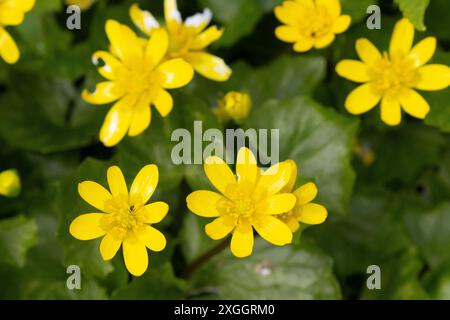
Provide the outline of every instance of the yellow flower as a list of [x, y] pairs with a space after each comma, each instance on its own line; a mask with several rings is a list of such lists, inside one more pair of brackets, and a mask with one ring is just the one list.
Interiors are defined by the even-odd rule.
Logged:
[[19, 25], [23, 22], [24, 18], [24, 14], [32, 9], [35, 3], [35, 0], [0, 0], [0, 55], [6, 63], [10, 64], [14, 64], [19, 60], [20, 54], [19, 50], [15, 42], [8, 32], [5, 30], [5, 26], [15, 26]]
[[148, 264], [148, 257], [147, 248], [156, 252], [162, 251], [166, 245], [166, 240], [163, 234], [150, 225], [158, 223], [166, 216], [169, 208], [165, 202], [156, 202], [146, 205], [156, 188], [159, 177], [157, 165], [148, 165], [140, 170], [133, 183], [129, 192], [122, 172], [117, 166], [113, 166], [108, 169], [107, 175], [110, 192], [100, 185], [91, 181], [82, 182], [78, 186], [78, 192], [85, 201], [100, 211], [102, 213], [94, 213], [84, 214], [76, 218], [70, 225], [70, 234], [80, 240], [89, 240], [103, 237], [100, 246], [100, 254], [105, 261], [113, 258], [122, 245], [125, 264], [129, 272], [136, 276], [140, 276], [146, 271]]
[[252, 252], [254, 242], [253, 227], [262, 238], [275, 245], [282, 246], [292, 242], [292, 233], [288, 226], [274, 216], [289, 211], [294, 207], [296, 199], [291, 193], [280, 193], [281, 189], [288, 183], [291, 172], [291, 166], [286, 163], [280, 163], [273, 166], [263, 173], [257, 166], [255, 157], [249, 149], [243, 147], [238, 151], [236, 170], [237, 178], [223, 160], [215, 156], [207, 158], [204, 165], [206, 175], [213, 185], [221, 194], [215, 192], [203, 190], [193, 192], [186, 198], [188, 208], [194, 213], [203, 217], [216, 217], [214, 221], [205, 226], [205, 230], [208, 236], [215, 240], [222, 239], [232, 232], [231, 251], [236, 257], [248, 257]]
[[243, 92], [239, 92], [231, 91], [224, 96], [219, 102], [217, 106], [214, 110], [219, 119], [225, 122], [231, 119], [238, 123], [247, 118], [252, 108], [252, 102], [251, 98], [249, 94]]
[[[300, 227], [299, 221], [300, 222], [310, 225], [322, 224], [326, 219], [328, 214], [326, 208], [323, 206], [315, 203], [311, 203], [317, 195], [318, 191], [316, 185], [310, 181], [296, 189], [293, 193], [296, 198], [296, 204], [293, 209], [279, 216], [280, 219], [289, 226], [292, 232], [296, 232]], [[295, 185], [297, 177], [297, 166], [293, 160], [284, 161], [291, 166], [291, 176], [288, 184], [282, 190], [282, 192], [291, 193]]]
[[[212, 18], [212, 14], [209, 9], [205, 9], [202, 13], [198, 13], [188, 18], [183, 22], [181, 15], [177, 8], [177, 4], [176, 0], [164, 0], [165, 26], [169, 34], [170, 44], [167, 54], [168, 58], [182, 58], [193, 66], [196, 72], [209, 79], [217, 81], [227, 81], [231, 75], [231, 70], [222, 59], [216, 56], [209, 54], [206, 50], [208, 46], [219, 39], [223, 33], [223, 29], [218, 29], [215, 25], [205, 29], [209, 24]], [[150, 12], [141, 10], [136, 3], [130, 9], [130, 16], [136, 26], [144, 33], [149, 36], [154, 32], [160, 28], [160, 25]]]
[[343, 33], [349, 27], [351, 20], [350, 15], [341, 15], [341, 6], [339, 0], [288, 0], [276, 7], [274, 11], [277, 18], [285, 25], [277, 27], [275, 34], [282, 41], [290, 43], [294, 43], [294, 50], [298, 52], [305, 52], [314, 47], [318, 49], [326, 47], [332, 43], [335, 38], [335, 34]]
[[391, 126], [398, 125], [401, 121], [401, 109], [415, 118], [424, 119], [430, 110], [430, 106], [424, 98], [413, 89], [430, 91], [444, 89], [450, 85], [450, 69], [447, 65], [435, 64], [425, 65], [432, 57], [436, 48], [436, 39], [432, 37], [427, 37], [412, 47], [414, 36], [414, 27], [408, 19], [404, 18], [395, 25], [389, 48], [389, 53], [385, 52], [381, 54], [375, 46], [367, 39], [358, 39], [356, 43], [356, 51], [362, 61], [352, 60], [343, 60], [337, 64], [336, 71], [339, 75], [354, 82], [363, 83], [350, 93], [345, 102], [346, 109], [352, 114], [359, 115], [372, 109], [381, 101], [381, 120]]
[[151, 111], [150, 107], [152, 103], [164, 118], [170, 113], [173, 107], [173, 100], [171, 96], [165, 89], [175, 89], [186, 85], [193, 79], [193, 68], [182, 59], [162, 60], [168, 49], [168, 33], [163, 29], [156, 30], [148, 41], [141, 39], [128, 27], [113, 20], [108, 20], [106, 24], [106, 32], [110, 42], [110, 52], [102, 51], [94, 52], [93, 61], [96, 65], [99, 59], [103, 60], [104, 65], [98, 69], [99, 73], [109, 81], [98, 83], [94, 92], [83, 91], [82, 96], [85, 101], [94, 104], [106, 104], [117, 101], [107, 115], [100, 133], [100, 139], [105, 146], [111, 147], [120, 142], [127, 133], [131, 136], [137, 136], [147, 129], [151, 121]]
[[10, 169], [12, 170], [7, 170], [0, 173], [0, 195], [7, 197], [15, 197], [20, 193], [21, 187], [20, 178], [16, 170]]
[[68, 5], [75, 5], [79, 6], [81, 10], [85, 10], [89, 9], [96, 0], [65, 0], [65, 3]]

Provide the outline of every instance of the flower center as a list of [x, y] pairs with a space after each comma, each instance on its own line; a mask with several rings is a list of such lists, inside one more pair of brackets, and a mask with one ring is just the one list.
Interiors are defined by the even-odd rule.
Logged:
[[123, 239], [129, 231], [132, 231], [143, 224], [137, 215], [142, 206], [134, 204], [130, 204], [127, 196], [118, 196], [106, 202], [105, 207], [106, 211], [111, 214], [106, 215], [104, 221], [102, 221], [102, 227], [112, 233], [117, 239]]
[[387, 95], [393, 97], [397, 97], [401, 89], [405, 87], [412, 87], [418, 80], [418, 75], [416, 67], [414, 65], [414, 61], [406, 56], [400, 55], [389, 57], [385, 51], [383, 57], [373, 64], [369, 70], [369, 75], [372, 80], [372, 87], [377, 93], [383, 96]]
[[231, 217], [237, 223], [245, 222], [250, 223], [254, 216], [255, 212], [255, 203], [247, 189], [243, 185], [238, 184], [228, 186], [225, 193], [228, 199], [223, 199], [219, 200], [217, 204], [217, 208], [220, 213], [225, 216]]
[[297, 23], [300, 33], [309, 38], [310, 37], [318, 38], [330, 32], [333, 22], [331, 17], [326, 7], [317, 6], [313, 8], [307, 8], [304, 13], [299, 15]]
[[194, 39], [195, 35], [193, 28], [186, 26], [180, 23], [173, 26], [170, 30], [169, 36], [170, 38], [168, 53], [169, 57], [172, 58], [180, 57], [188, 52], [191, 44]]
[[135, 59], [128, 61], [124, 64], [124, 68], [119, 70], [116, 81], [120, 87], [124, 88], [127, 93], [137, 95], [149, 94], [159, 87], [159, 85], [162, 81], [162, 75], [157, 72], [152, 65], [145, 61], [141, 58], [142, 59]]

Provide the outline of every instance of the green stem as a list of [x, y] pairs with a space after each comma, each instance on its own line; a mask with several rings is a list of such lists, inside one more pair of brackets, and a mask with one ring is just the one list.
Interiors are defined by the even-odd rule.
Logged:
[[230, 238], [228, 238], [218, 244], [196, 259], [187, 267], [185, 272], [183, 276], [184, 278], [188, 278], [200, 267], [207, 262], [212, 258], [221, 252], [227, 247], [228, 247], [230, 242]]

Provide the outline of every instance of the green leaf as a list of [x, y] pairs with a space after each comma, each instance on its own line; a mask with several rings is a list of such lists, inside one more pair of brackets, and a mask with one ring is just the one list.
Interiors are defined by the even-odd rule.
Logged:
[[373, 129], [365, 129], [361, 134], [360, 144], [369, 146], [374, 154], [375, 159], [373, 164], [362, 169], [359, 177], [373, 184], [399, 181], [406, 182], [414, 182], [423, 170], [439, 161], [442, 156], [441, 151], [446, 142], [446, 138], [436, 129], [427, 127], [419, 123], [411, 123], [407, 122], [401, 129], [387, 129], [381, 133]]
[[395, 2], [399, 7], [404, 16], [406, 17], [413, 23], [417, 30], [423, 31], [427, 29], [424, 24], [424, 20], [425, 12], [431, 0], [395, 0]]
[[83, 126], [73, 127], [66, 119], [70, 103], [79, 98], [71, 84], [66, 81], [52, 80], [26, 73], [16, 75], [10, 80], [15, 91], [8, 91], [0, 96], [0, 136], [8, 143], [16, 148], [46, 153], [70, 150], [90, 143], [93, 139], [94, 133], [99, 129], [91, 126]]
[[428, 212], [412, 213], [408, 214], [406, 219], [406, 223], [410, 236], [419, 249], [421, 254], [430, 266], [434, 268], [450, 263], [450, 253], [448, 249], [448, 245], [450, 242], [450, 203], [442, 203], [434, 209]]
[[22, 267], [25, 263], [28, 250], [36, 244], [37, 240], [37, 226], [35, 222], [32, 218], [28, 218], [22, 215], [14, 217], [0, 220], [0, 263], [5, 263], [13, 266]]
[[[446, 89], [441, 90], [429, 92], [420, 92], [430, 105], [430, 111], [425, 120], [425, 124], [439, 128], [442, 132], [450, 133], [450, 90]], [[448, 65], [450, 64], [450, 52], [437, 51], [437, 54], [433, 58], [432, 64], [433, 63]]]
[[[414, 247], [412, 247], [395, 257], [380, 266], [381, 274], [381, 289], [369, 290], [365, 285], [365, 289], [362, 295], [362, 299], [378, 299], [407, 300], [427, 299], [428, 295], [425, 290], [419, 278], [420, 273], [423, 268], [423, 264], [417, 252]], [[366, 277], [370, 277], [369, 273]]]
[[50, 184], [38, 191], [28, 192], [29, 198], [27, 199], [28, 213], [34, 220], [38, 228], [37, 245], [30, 249], [25, 265], [19, 269], [0, 265], [0, 277], [2, 281], [2, 289], [0, 295], [1, 299], [107, 299], [106, 290], [81, 268], [81, 289], [70, 290], [67, 286], [67, 280], [70, 275], [67, 271], [68, 264], [63, 263], [63, 245], [57, 236], [58, 230], [58, 216], [53, 204], [56, 189], [54, 184]]
[[209, 294], [207, 298], [230, 299], [337, 299], [341, 297], [338, 284], [332, 272], [332, 260], [320, 252], [312, 245], [304, 243], [299, 249], [292, 246], [276, 247], [257, 238], [252, 255], [244, 259], [239, 259], [226, 252], [215, 257], [207, 264], [196, 271], [192, 280], [192, 288], [198, 296]]
[[131, 283], [115, 292], [112, 297], [113, 299], [128, 300], [152, 300], [175, 299], [183, 299], [185, 295], [185, 291], [187, 287], [185, 281], [178, 279], [174, 276], [172, 268], [170, 264], [166, 264], [156, 269], [151, 267], [142, 277], [134, 278]]
[[447, 0], [432, 0], [426, 12], [425, 20], [427, 24], [428, 30], [434, 34], [441, 41], [450, 41], [450, 28], [448, 28], [448, 12], [450, 12], [450, 2]]
[[273, 11], [275, 7], [283, 2], [283, 0], [258, 0], [258, 2], [260, 6], [263, 10], [265, 12], [269, 12]]
[[185, 214], [182, 227], [180, 231], [180, 244], [185, 258], [188, 264], [190, 263], [215, 246], [217, 242], [208, 237], [205, 232], [204, 228], [206, 224], [211, 222], [211, 219], [201, 218], [189, 211], [187, 211], [183, 214]]
[[325, 78], [326, 65], [326, 61], [322, 56], [283, 56], [277, 59], [273, 62], [261, 68], [255, 68], [243, 62], [238, 62], [232, 66], [233, 73], [229, 81], [222, 83], [215, 83], [199, 78], [193, 83], [191, 89], [195, 91], [196, 96], [201, 97], [208, 101], [211, 106], [215, 106], [219, 98], [218, 93], [224, 94], [229, 91], [246, 91], [250, 93], [255, 111], [265, 102], [270, 99], [283, 99], [292, 98], [299, 95], [311, 95], [318, 85]]
[[352, 20], [352, 24], [354, 24], [364, 19], [365, 15], [366, 17], [367, 8], [371, 5], [375, 4], [375, 1], [371, 0], [360, 0], [356, 1], [352, 0], [340, 0], [342, 9], [342, 13], [340, 14], [347, 14], [351, 16]]
[[380, 265], [385, 261], [397, 255], [411, 244], [401, 220], [397, 218], [397, 210], [388, 195], [379, 190], [375, 190], [357, 194], [352, 198], [349, 215], [339, 219], [330, 219], [323, 224], [314, 228], [308, 228], [304, 233], [313, 237], [322, 249], [334, 259], [338, 273], [342, 277], [365, 273], [368, 266], [373, 264]]
[[223, 37], [215, 44], [219, 46], [229, 46], [234, 44], [241, 38], [251, 33], [264, 12], [258, 0], [248, 0], [244, 1], [240, 0], [229, 0], [225, 1], [221, 0], [200, 0], [201, 6], [209, 8], [212, 10], [215, 19], [225, 26], [225, 31]]
[[[98, 160], [86, 159], [74, 173], [64, 178], [58, 182], [54, 197], [55, 199], [55, 210], [60, 217], [59, 232], [59, 240], [63, 244], [64, 252], [64, 265], [79, 265], [84, 275], [91, 277], [103, 278], [113, 270], [111, 262], [105, 262], [101, 257], [99, 250], [100, 239], [88, 241], [81, 241], [74, 238], [69, 234], [69, 227], [71, 222], [79, 215], [92, 212], [96, 210], [82, 200], [77, 191], [78, 183], [88, 180], [96, 182], [106, 186], [107, 163]], [[119, 253], [115, 259], [122, 259]]]
[[[299, 168], [299, 174], [302, 181], [311, 180], [317, 184], [319, 191], [319, 196], [317, 202], [322, 203], [331, 211], [335, 211], [342, 214], [346, 209], [352, 189], [355, 176], [350, 164], [352, 144], [358, 127], [358, 121], [341, 115], [331, 109], [325, 108], [306, 96], [282, 101], [269, 101], [252, 114], [246, 125], [247, 128], [264, 129], [279, 129], [279, 141], [280, 161], [290, 159], [294, 160]], [[257, 142], [250, 140], [256, 147]]]

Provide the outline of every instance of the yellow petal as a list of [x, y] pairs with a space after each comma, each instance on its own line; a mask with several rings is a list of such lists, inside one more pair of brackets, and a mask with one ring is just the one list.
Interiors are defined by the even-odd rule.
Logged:
[[111, 194], [104, 187], [97, 183], [92, 181], [85, 181], [78, 184], [78, 192], [81, 197], [89, 204], [94, 207], [104, 212], [105, 212], [105, 203], [112, 198]]
[[134, 237], [127, 237], [123, 243], [123, 253], [125, 264], [128, 270], [132, 275], [137, 276], [141, 276], [146, 270], [148, 266], [148, 255], [147, 250], [145, 245], [140, 242]]
[[10, 0], [8, 1], [10, 5], [11, 6], [17, 8], [24, 12], [28, 12], [29, 11], [33, 8], [35, 4], [35, 0]]
[[296, 218], [295, 219], [294, 215], [292, 215], [287, 219], [282, 220], [290, 229], [292, 233], [297, 232], [300, 227], [300, 225]]
[[328, 214], [326, 208], [321, 205], [313, 203], [308, 203], [300, 208], [297, 212], [298, 217], [299, 221], [308, 224], [312, 225], [319, 224], [323, 223], [326, 219]]
[[223, 59], [220, 58], [205, 52], [190, 52], [183, 57], [192, 65], [196, 72], [207, 78], [211, 80], [218, 81], [226, 81], [230, 78], [232, 71], [226, 64]]
[[253, 186], [255, 185], [258, 174], [258, 170], [256, 159], [254, 155], [251, 150], [243, 146], [239, 151], [237, 156], [236, 165], [236, 171], [238, 183], [246, 182]]
[[357, 115], [364, 113], [370, 110], [377, 105], [381, 98], [380, 96], [374, 93], [371, 87], [371, 83], [365, 83], [367, 84], [360, 85], [349, 94], [345, 102], [345, 106], [348, 112], [352, 114]]
[[385, 97], [382, 99], [381, 106], [381, 117], [382, 121], [391, 126], [395, 126], [401, 123], [401, 108], [398, 100], [389, 97]]
[[316, 38], [314, 44], [315, 48], [320, 49], [324, 48], [328, 46], [334, 41], [335, 37], [336, 36], [332, 33], [329, 33], [319, 38]]
[[214, 186], [215, 188], [223, 194], [225, 194], [226, 189], [229, 185], [238, 183], [237, 182], [233, 173], [227, 164], [223, 160], [216, 156], [210, 156], [205, 160], [204, 165], [204, 169], [205, 173], [209, 180]]
[[201, 13], [197, 13], [189, 17], [187, 17], [184, 23], [185, 27], [187, 27], [195, 34], [202, 32], [211, 21], [212, 17], [212, 13], [210, 9], [206, 8]]
[[234, 226], [235, 225], [227, 223], [227, 220], [223, 217], [219, 217], [212, 222], [206, 225], [205, 227], [205, 231], [206, 233], [211, 239], [215, 240], [219, 240], [224, 238], [233, 230]]
[[297, 178], [297, 176], [298, 172], [296, 163], [292, 160], [287, 160], [284, 162], [291, 166], [291, 174], [289, 180], [289, 181], [286, 185], [286, 186], [281, 189], [281, 192], [286, 193], [290, 193], [293, 189], [295, 185]]
[[116, 197], [119, 196], [124, 196], [128, 197], [128, 191], [124, 176], [121, 170], [118, 166], [112, 166], [108, 169], [107, 173], [107, 177], [109, 186], [112, 196]]
[[92, 58], [94, 65], [98, 65], [100, 59], [102, 60], [104, 64], [103, 66], [98, 68], [98, 72], [105, 78], [109, 80], [114, 80], [116, 79], [116, 75], [119, 70], [123, 68], [121, 62], [108, 52], [104, 51], [98, 51], [93, 54]]
[[156, 95], [154, 99], [153, 103], [158, 111], [162, 117], [167, 117], [165, 116], [169, 115], [173, 108], [173, 99], [169, 92], [163, 89], [159, 89], [156, 91]]
[[394, 29], [390, 43], [389, 50], [390, 56], [392, 57], [396, 55], [407, 55], [410, 51], [413, 43], [414, 35], [414, 27], [410, 21], [405, 17], [395, 24]]
[[372, 64], [378, 61], [382, 57], [380, 52], [379, 51], [368, 39], [363, 38], [356, 40], [356, 50], [358, 55], [363, 62], [367, 64]]
[[129, 102], [133, 101], [133, 97], [126, 96], [120, 100], [111, 108], [106, 117], [102, 127], [100, 131], [100, 139], [105, 146], [110, 147], [114, 146], [120, 142], [124, 137], [129, 129], [131, 121], [132, 115]]
[[294, 51], [299, 52], [305, 52], [309, 50], [314, 46], [314, 42], [313, 38], [301, 37], [294, 45]]
[[161, 86], [166, 89], [173, 89], [182, 87], [188, 84], [192, 80], [194, 73], [191, 65], [182, 59], [177, 58], [169, 60], [160, 65], [157, 69], [162, 75], [162, 81]]
[[125, 94], [124, 90], [115, 83], [111, 81], [107, 81], [105, 82], [101, 82], [97, 84], [94, 92], [91, 93], [85, 89], [82, 93], [82, 98], [87, 102], [93, 104], [107, 104], [115, 101], [121, 98]]
[[155, 66], [159, 64], [166, 54], [168, 49], [169, 43], [169, 38], [167, 32], [164, 28], [160, 28], [153, 31], [151, 36], [147, 43], [145, 55], [148, 62], [153, 66]]
[[288, 26], [282, 25], [284, 26], [280, 26], [275, 29], [275, 34], [277, 38], [285, 42], [292, 43], [297, 41], [301, 36], [299, 32], [298, 28], [292, 27], [293, 26]]
[[105, 230], [100, 227], [102, 218], [106, 215], [102, 213], [90, 213], [88, 214], [84, 214], [74, 219], [70, 225], [69, 231], [72, 236], [79, 240], [89, 240], [98, 238], [106, 234]]
[[272, 216], [268, 215], [262, 215], [258, 217], [253, 226], [260, 236], [267, 241], [275, 245], [282, 246], [288, 244], [292, 242], [292, 232], [288, 226], [284, 223], [278, 219]]
[[325, 7], [330, 15], [335, 18], [339, 17], [341, 13], [341, 8], [339, 0], [316, 0], [316, 6]]
[[282, 193], [275, 195], [271, 196], [265, 199], [256, 206], [256, 212], [259, 214], [276, 215], [285, 213], [293, 209], [296, 203], [296, 198], [293, 194], [289, 193]]
[[368, 70], [367, 66], [363, 63], [359, 61], [355, 60], [341, 60], [336, 66], [336, 71], [340, 76], [352, 81], [361, 83], [367, 82], [371, 79], [368, 74]]
[[143, 132], [150, 126], [151, 120], [151, 109], [147, 99], [143, 99], [141, 98], [140, 102], [136, 105], [131, 120], [128, 135], [132, 137], [140, 135]]
[[107, 261], [112, 259], [116, 254], [118, 250], [119, 250], [123, 240], [115, 238], [111, 233], [107, 233], [103, 238], [100, 245], [100, 252], [103, 259], [103, 260]]
[[427, 37], [414, 46], [409, 55], [410, 58], [414, 60], [414, 63], [415, 67], [419, 67], [426, 64], [432, 57], [434, 55], [436, 48], [436, 38], [432, 37]]
[[161, 222], [167, 214], [169, 210], [169, 207], [167, 203], [163, 202], [156, 202], [145, 206], [140, 210], [136, 214], [138, 218], [142, 220], [143, 223], [146, 223], [153, 224]]
[[448, 66], [440, 64], [429, 64], [431, 65], [426, 65], [418, 69], [419, 78], [419, 82], [414, 87], [420, 90], [425, 90], [430, 91], [439, 90], [447, 88], [450, 84], [450, 69]]
[[148, 36], [150, 35], [151, 31], [157, 28], [160, 26], [158, 22], [153, 16], [151, 13], [145, 10], [141, 10], [138, 5], [139, 4], [134, 3], [130, 8], [129, 14], [133, 22], [139, 29], [140, 30]]
[[318, 192], [316, 185], [314, 183], [310, 182], [303, 185], [294, 191], [294, 194], [297, 200], [296, 206], [301, 206], [306, 204], [312, 201], [316, 196]]
[[286, 186], [290, 179], [291, 175], [292, 168], [290, 164], [285, 162], [283, 162], [273, 166], [263, 173], [262, 173], [255, 189], [254, 196], [256, 200], [265, 198], [273, 195], [279, 192], [282, 188]]
[[114, 51], [121, 60], [125, 60], [129, 61], [137, 59], [142, 58], [143, 54], [141, 43], [139, 39], [135, 33], [127, 26], [121, 24], [114, 20], [107, 20], [105, 28], [108, 38]]
[[254, 241], [253, 229], [249, 226], [242, 228], [236, 228], [234, 231], [232, 236], [230, 248], [233, 255], [239, 258], [243, 258], [251, 255], [253, 249]]
[[219, 200], [223, 199], [223, 196], [215, 192], [203, 190], [199, 190], [201, 191], [197, 191], [190, 193], [186, 199], [188, 208], [194, 213], [200, 216], [205, 217], [218, 217], [220, 214], [217, 208], [217, 204]]
[[421, 119], [425, 119], [426, 115], [430, 112], [430, 107], [426, 100], [419, 94], [415, 91], [409, 88], [405, 88], [400, 96], [399, 101], [404, 111], [410, 115], [416, 118]]
[[348, 15], [341, 15], [343, 16], [339, 16], [334, 23], [332, 29], [334, 33], [338, 34], [342, 33], [346, 31], [350, 25], [351, 21], [351, 17]]
[[182, 22], [182, 20], [180, 12], [178, 11], [177, 4], [176, 0], [164, 0], [164, 12], [166, 24], [170, 27], [171, 29], [172, 25], [177, 24]]
[[7, 64], [12, 64], [16, 63], [19, 59], [20, 55], [19, 51], [15, 42], [8, 32], [4, 29], [0, 27], [0, 55], [4, 60]]
[[214, 42], [221, 38], [223, 34], [224, 30], [222, 29], [218, 29], [217, 26], [211, 26], [206, 30], [195, 37], [190, 46], [191, 51], [192, 50], [201, 50], [206, 48]]
[[7, 1], [6, 3], [0, 3], [0, 24], [5, 26], [6, 25], [18, 25], [22, 23], [24, 19], [24, 12], [18, 8], [11, 6], [10, 6]]
[[284, 1], [282, 4], [274, 8], [274, 13], [278, 20], [283, 23], [288, 25], [292, 25], [296, 23], [298, 14], [304, 9], [298, 2], [290, 1]]
[[158, 167], [155, 165], [148, 165], [140, 170], [133, 182], [130, 191], [130, 201], [133, 203], [143, 204], [147, 203], [150, 198], [153, 194], [155, 190], [159, 180], [159, 176]]
[[150, 226], [146, 225], [145, 225], [141, 228], [139, 228], [138, 234], [139, 238], [144, 245], [148, 248], [153, 251], [158, 252], [162, 251], [166, 246], [166, 239], [164, 235], [158, 230]]

